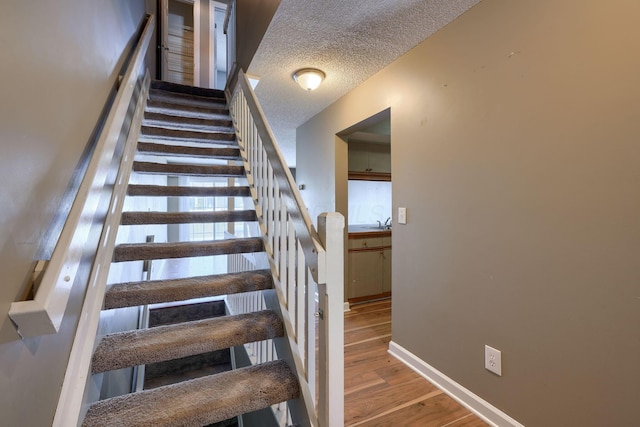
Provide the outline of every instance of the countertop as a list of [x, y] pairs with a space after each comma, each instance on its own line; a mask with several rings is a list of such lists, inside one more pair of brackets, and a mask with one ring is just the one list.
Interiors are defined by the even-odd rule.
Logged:
[[348, 227], [348, 232], [349, 236], [354, 238], [359, 237], [382, 237], [391, 236], [391, 229], [382, 229], [378, 228], [377, 224], [358, 224], [352, 225], [351, 223]]

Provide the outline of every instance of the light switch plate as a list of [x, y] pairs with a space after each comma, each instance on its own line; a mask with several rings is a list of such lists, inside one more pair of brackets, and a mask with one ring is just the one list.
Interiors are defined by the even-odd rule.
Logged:
[[401, 224], [407, 224], [407, 212], [405, 207], [399, 207], [398, 210], [398, 223]]

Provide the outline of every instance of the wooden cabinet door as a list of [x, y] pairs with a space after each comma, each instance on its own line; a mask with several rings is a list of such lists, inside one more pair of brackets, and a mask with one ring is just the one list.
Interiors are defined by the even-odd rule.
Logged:
[[383, 267], [382, 280], [382, 292], [391, 292], [391, 249], [389, 248], [381, 251], [380, 257], [382, 258], [381, 263]]
[[391, 173], [391, 159], [390, 152], [386, 151], [372, 151], [368, 153], [368, 167], [371, 172], [384, 173]]
[[380, 255], [380, 251], [365, 251], [349, 252], [349, 289], [348, 294], [350, 298], [354, 298], [382, 293], [383, 262]]
[[364, 151], [356, 150], [349, 150], [348, 155], [348, 170], [358, 172], [365, 172], [369, 168], [368, 163], [368, 153]]

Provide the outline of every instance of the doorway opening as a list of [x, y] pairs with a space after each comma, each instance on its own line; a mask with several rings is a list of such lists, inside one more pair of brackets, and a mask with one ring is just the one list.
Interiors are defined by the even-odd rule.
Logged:
[[194, 85], [194, 45], [195, 41], [194, 32], [194, 11], [193, 2], [174, 0], [162, 0], [161, 50], [161, 79], [169, 82], [188, 85]]
[[160, 42], [160, 78], [165, 81], [182, 84], [207, 88], [225, 89], [227, 75], [227, 40], [224, 28], [227, 6], [225, 2], [217, 0], [161, 0], [160, 13], [161, 17], [159, 34]]
[[347, 204], [346, 216], [348, 221], [345, 288], [347, 301], [351, 305], [391, 297], [392, 289], [391, 271], [392, 251], [391, 241], [392, 231], [392, 190], [390, 109], [386, 109], [337, 134], [347, 144], [347, 181], [345, 185]]

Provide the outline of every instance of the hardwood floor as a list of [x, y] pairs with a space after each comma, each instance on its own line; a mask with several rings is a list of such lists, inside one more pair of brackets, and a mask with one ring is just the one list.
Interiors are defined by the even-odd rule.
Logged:
[[488, 425], [387, 352], [391, 336], [391, 300], [375, 302], [352, 306], [350, 312], [345, 313], [345, 427], [356, 426], [381, 427], [385, 426], [448, 427], [479, 427]]

